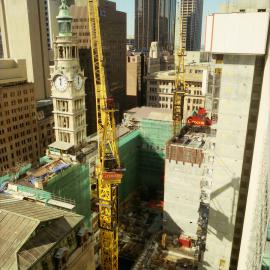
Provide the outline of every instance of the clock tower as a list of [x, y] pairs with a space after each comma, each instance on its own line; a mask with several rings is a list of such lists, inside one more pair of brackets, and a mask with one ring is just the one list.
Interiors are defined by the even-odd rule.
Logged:
[[54, 43], [54, 66], [50, 67], [50, 78], [52, 90], [53, 108], [55, 127], [55, 133], [56, 141], [53, 145], [60, 146], [58, 148], [68, 149], [69, 147], [78, 146], [81, 142], [85, 141], [86, 136], [85, 95], [85, 81], [84, 72], [80, 69], [78, 53], [77, 38], [71, 33], [71, 26], [72, 18], [69, 13], [68, 7], [65, 0], [61, 0], [61, 4], [57, 18], [59, 29], [59, 36], [56, 37]]

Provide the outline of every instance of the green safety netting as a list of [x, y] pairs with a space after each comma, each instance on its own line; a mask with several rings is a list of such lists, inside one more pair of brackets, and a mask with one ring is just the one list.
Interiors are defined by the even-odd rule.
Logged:
[[57, 196], [61, 197], [61, 198], [70, 200], [74, 200], [76, 204], [76, 210], [75, 208], [76, 213], [80, 214], [85, 216], [85, 225], [90, 228], [91, 207], [90, 202], [90, 191], [89, 170], [89, 166], [84, 164], [78, 164], [70, 167], [60, 172], [50, 180], [44, 188], [45, 190], [50, 192]]
[[145, 119], [143, 119], [140, 123], [139, 129], [122, 136], [119, 141], [119, 148], [121, 161], [126, 169], [126, 173], [124, 175], [123, 180], [119, 188], [120, 201], [124, 200], [139, 187], [143, 186], [149, 190], [154, 191], [163, 190], [165, 149], [166, 143], [172, 136], [172, 122], [160, 121]]

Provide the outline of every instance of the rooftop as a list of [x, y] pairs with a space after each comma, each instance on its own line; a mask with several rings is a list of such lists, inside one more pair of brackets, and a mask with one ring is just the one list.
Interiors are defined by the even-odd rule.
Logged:
[[143, 119], [155, 120], [160, 121], [172, 121], [172, 110], [168, 109], [161, 108], [145, 107], [137, 107], [127, 111], [126, 114], [128, 114], [132, 116], [135, 120], [140, 121]]
[[66, 151], [73, 147], [73, 144], [66, 142], [58, 141], [57, 141], [53, 142], [53, 143], [49, 145], [49, 147], [59, 149], [65, 151]]
[[211, 131], [210, 127], [203, 127], [205, 126], [199, 127], [190, 127], [186, 126], [181, 129], [180, 135], [175, 138], [173, 138], [170, 142], [171, 144], [180, 145], [185, 147], [190, 148], [202, 149], [205, 144], [206, 139], [210, 133]]
[[12, 59], [0, 59], [0, 85], [3, 84], [7, 84], [23, 82], [27, 81], [26, 64], [25, 60], [16, 60], [16, 61]]
[[[27, 269], [42, 256], [57, 242], [66, 234], [83, 220], [83, 217], [74, 213], [60, 210], [32, 201], [28, 201], [5, 192], [0, 194], [0, 233], [1, 237], [0, 244], [0, 269]], [[46, 227], [40, 227], [38, 234], [34, 234], [35, 230], [42, 224], [49, 221]]]
[[[186, 134], [181, 138], [179, 140], [175, 141], [177, 144], [182, 145], [186, 147], [195, 148], [201, 148], [204, 146], [205, 142], [205, 134], [203, 133], [195, 133], [191, 132]], [[172, 143], [174, 143], [173, 141]]]
[[[202, 70], [207, 69], [209, 65], [207, 64], [191, 64], [184, 67], [186, 68], [185, 77], [186, 81], [202, 81], [202, 73], [198, 73], [190, 72], [190, 70]], [[170, 70], [166, 71], [161, 71], [155, 72], [151, 74], [147, 75], [147, 79], [165, 80], [174, 81], [175, 79], [175, 70]]]

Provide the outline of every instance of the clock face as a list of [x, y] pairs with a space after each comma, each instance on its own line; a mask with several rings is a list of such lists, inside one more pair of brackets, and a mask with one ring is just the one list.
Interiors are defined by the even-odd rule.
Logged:
[[82, 76], [81, 76], [78, 74], [77, 73], [74, 77], [73, 84], [74, 82], [74, 86], [76, 90], [80, 90], [82, 87], [83, 81]]
[[68, 83], [67, 78], [61, 75], [59, 75], [59, 77], [58, 75], [54, 81], [55, 86], [58, 91], [64, 92], [66, 90]]

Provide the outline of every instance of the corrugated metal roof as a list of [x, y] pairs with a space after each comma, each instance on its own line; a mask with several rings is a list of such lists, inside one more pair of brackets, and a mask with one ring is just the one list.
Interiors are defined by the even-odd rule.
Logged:
[[[70, 212], [64, 211], [33, 202], [23, 200], [7, 194], [0, 194], [0, 269], [18, 269], [16, 256], [18, 252], [20, 269], [26, 269], [31, 265], [46, 252], [66, 234], [73, 228], [83, 220], [83, 216]], [[38, 233], [29, 240], [28, 240], [31, 235], [41, 223], [45, 225], [46, 221], [53, 221], [43, 228], [40, 229]]]
[[52, 248], [55, 244], [72, 230], [73, 226], [72, 227], [66, 218], [62, 217], [62, 218], [55, 220], [49, 225], [38, 232], [38, 234], [33, 237], [28, 241], [24, 244], [18, 252], [18, 262], [21, 270], [27, 269], [43, 256], [46, 252]]
[[35, 230], [39, 223], [38, 221], [26, 218], [4, 210], [0, 210], [0, 269], [18, 269], [17, 267], [16, 252], [24, 243], [30, 236], [34, 230]]

